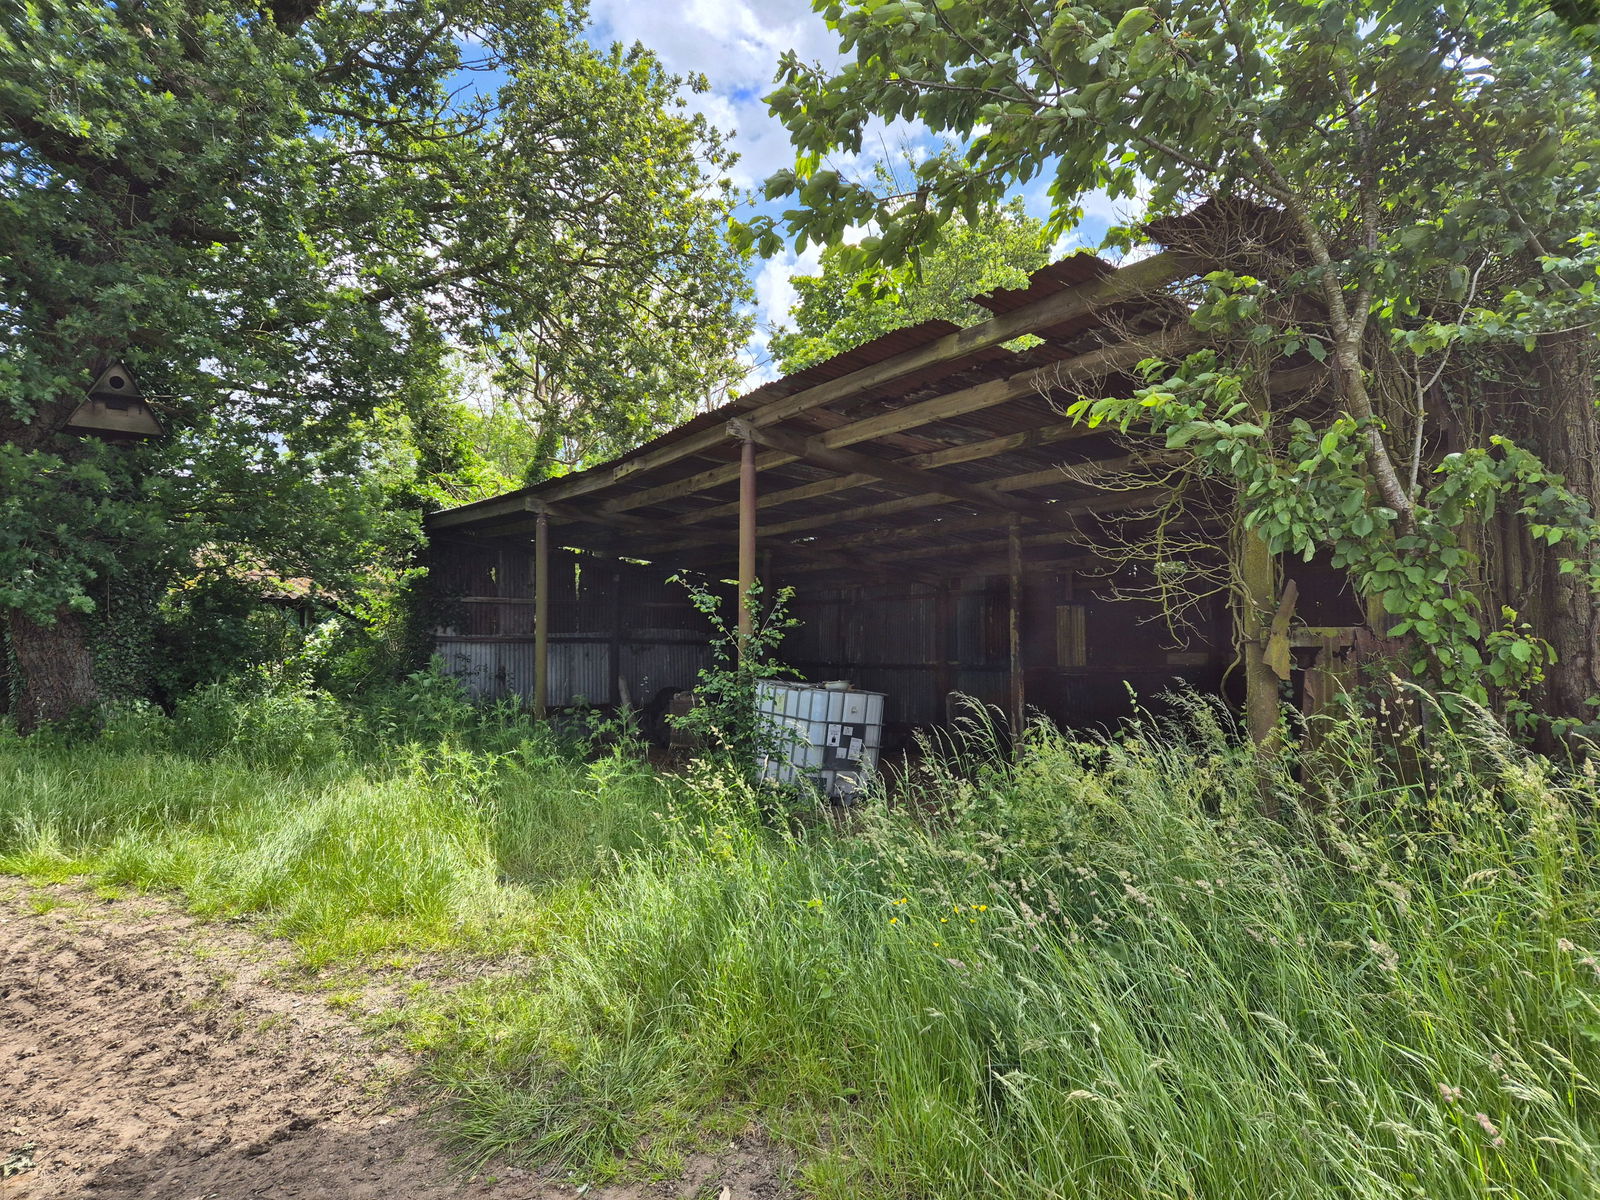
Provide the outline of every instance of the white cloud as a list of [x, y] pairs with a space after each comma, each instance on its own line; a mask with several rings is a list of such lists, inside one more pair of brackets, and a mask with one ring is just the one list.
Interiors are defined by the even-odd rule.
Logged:
[[596, 0], [590, 7], [595, 26], [590, 36], [597, 42], [641, 42], [656, 52], [670, 72], [705, 74], [711, 91], [688, 99], [724, 133], [735, 133], [734, 145], [742, 157], [732, 175], [739, 187], [751, 187], [794, 159], [787, 133], [769, 114], [761, 97], [770, 92], [780, 54], [793, 48], [804, 60], [838, 64], [837, 40], [805, 0]]
[[768, 328], [782, 323], [798, 297], [792, 281], [794, 276], [816, 274], [820, 269], [820, 252], [816, 246], [809, 246], [799, 256], [789, 249], [761, 264], [753, 282], [755, 292], [758, 324]]

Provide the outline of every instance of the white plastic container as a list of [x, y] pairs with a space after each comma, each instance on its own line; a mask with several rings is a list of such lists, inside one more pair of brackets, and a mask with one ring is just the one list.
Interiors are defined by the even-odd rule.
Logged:
[[767, 746], [761, 764], [763, 779], [787, 785], [809, 782], [830, 798], [849, 801], [878, 767], [885, 698], [884, 694], [797, 682], [768, 680], [757, 684], [757, 713]]

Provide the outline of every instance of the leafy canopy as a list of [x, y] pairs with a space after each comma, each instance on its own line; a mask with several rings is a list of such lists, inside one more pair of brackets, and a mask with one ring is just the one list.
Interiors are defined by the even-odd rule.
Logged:
[[[1517, 628], [1500, 638], [1481, 612], [1480, 558], [1450, 530], [1510, 510], [1539, 541], [1575, 549], [1562, 567], [1600, 580], [1593, 563], [1590, 501], [1512, 440], [1542, 438], [1531, 408], [1493, 399], [1491, 381], [1533, 374], [1517, 357], [1595, 321], [1600, 115], [1583, 11], [1553, 13], [1532, 5], [1398, 0], [1376, 6], [1317, 0], [1081, 4], [1032, 0], [817, 0], [850, 60], [832, 73], [787, 55], [769, 102], [798, 147], [797, 165], [767, 181], [767, 197], [794, 199], [780, 219], [752, 221], [744, 236], [766, 249], [785, 227], [800, 241], [834, 242], [852, 224], [878, 230], [855, 251], [854, 267], [901, 262], [944, 227], [1021, 184], [1048, 179], [1053, 233], [1073, 226], [1090, 191], [1144, 200], [1163, 240], [1217, 267], [1195, 288], [1196, 320], [1220, 353], [1159, 370], [1139, 395], [1080, 410], [1084, 417], [1152, 428], [1193, 453], [1197, 474], [1233, 484], [1246, 521], [1280, 550], [1331, 549], [1420, 645], [1419, 669], [1479, 697], [1487, 682], [1513, 689], [1538, 681], [1548, 649]], [[824, 166], [831, 151], [858, 152], [869, 121], [911, 118], [964, 143], [962, 158], [921, 164], [910, 187], [888, 194]], [[1275, 425], [1264, 381], [1275, 364], [1329, 363], [1335, 403]], [[1109, 240], [1129, 246], [1144, 234], [1123, 228]], [[1592, 378], [1578, 366], [1577, 391], [1593, 396]], [[1442, 446], [1470, 453], [1440, 462]]]
[[852, 270], [852, 247], [842, 243], [823, 250], [820, 274], [792, 279], [799, 301], [790, 313], [794, 328], [779, 327], [768, 344], [780, 371], [789, 373], [834, 356], [894, 330], [935, 318], [969, 326], [991, 315], [967, 298], [999, 288], [1024, 286], [1029, 274], [1049, 262], [1049, 248], [1041, 222], [1026, 215], [1019, 199], [1002, 206], [987, 206], [974, 224], [959, 218], [944, 227], [930, 244], [920, 250], [916, 264]]
[[[44, 0], [0, 12], [0, 606], [47, 622], [65, 610], [103, 610], [115, 582], [187, 569], [197, 560], [241, 563], [355, 588], [408, 548], [417, 507], [444, 497], [471, 459], [447, 412], [460, 356], [473, 356], [536, 398], [547, 471], [645, 438], [735, 375], [746, 281], [726, 236], [728, 151], [648, 50], [589, 46], [580, 7], [526, 0], [283, 0], [268, 7], [222, 0]], [[163, 441], [116, 448], [60, 432], [98, 366], [125, 358], [170, 432]]]

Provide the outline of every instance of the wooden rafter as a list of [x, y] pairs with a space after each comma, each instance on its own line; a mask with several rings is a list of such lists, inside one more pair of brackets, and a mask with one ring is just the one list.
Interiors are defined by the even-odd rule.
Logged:
[[[1127, 455], [1114, 459], [1046, 468], [1005, 476], [985, 482], [982, 486], [1002, 493], [1056, 485], [1075, 485], [1094, 486], [1097, 482], [1134, 469], [1158, 465], [1175, 460], [1179, 456], [1163, 452], [1153, 455]], [[869, 505], [858, 505], [845, 512], [831, 511], [763, 525], [763, 535], [768, 538], [803, 533], [836, 524], [844, 518], [854, 522], [892, 516], [955, 502], [957, 498], [934, 491], [924, 491], [917, 494]], [[659, 549], [671, 550], [699, 543], [700, 538], [691, 534]], [[1054, 512], [1058, 506], [1034, 504], [1031, 511]]]
[[[896, 460], [910, 467], [933, 468], [982, 460], [1012, 451], [1104, 434], [1105, 430], [1086, 426], [1076, 421], [1066, 421], [917, 454]], [[764, 494], [758, 503], [761, 508], [775, 507], [881, 483], [873, 476], [853, 475], [834, 476]], [[681, 524], [691, 525], [718, 518], [737, 516], [737, 501], [699, 509], [678, 518]], [[992, 485], [1003, 487], [1005, 482], [997, 479]]]
[[729, 436], [768, 446], [798, 459], [844, 475], [861, 474], [875, 477], [914, 496], [926, 495], [963, 501], [981, 508], [1032, 517], [1040, 506], [990, 487], [946, 478], [924, 468], [910, 467], [892, 460], [881, 460], [866, 453], [827, 447], [821, 438], [810, 438], [773, 427], [758, 427], [736, 418], [728, 423]]
[[[912, 404], [896, 408], [823, 432], [814, 439], [825, 449], [838, 449], [987, 409], [1019, 399], [1127, 371], [1145, 359], [1173, 356], [1197, 344], [1196, 336], [1186, 329], [1173, 329], [1149, 337], [1115, 343], [1057, 362], [1029, 369], [1001, 379], [990, 380]], [[737, 462], [618, 497], [601, 505], [607, 512], [621, 512], [677, 499], [730, 483], [738, 478]], [[771, 451], [757, 457], [758, 470], [766, 470], [796, 461], [796, 456], [780, 451]], [[770, 420], [755, 421], [753, 415], [740, 418], [754, 429], [770, 429], [777, 423]]]

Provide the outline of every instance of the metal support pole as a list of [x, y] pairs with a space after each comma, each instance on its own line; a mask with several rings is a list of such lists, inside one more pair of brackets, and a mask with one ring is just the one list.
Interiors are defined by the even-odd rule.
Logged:
[[752, 605], [756, 579], [757, 556], [756, 537], [757, 509], [757, 478], [754, 441], [746, 437], [741, 444], [739, 511], [738, 575], [738, 646], [741, 659], [745, 655], [748, 642], [754, 631]]
[[541, 719], [547, 715], [548, 701], [549, 593], [549, 535], [547, 514], [540, 512], [536, 518], [535, 559], [535, 590], [534, 623], [535, 627], [533, 708], [535, 717]]
[[1020, 517], [1012, 516], [1008, 528], [1009, 607], [1008, 617], [1010, 688], [1009, 716], [1014, 746], [1020, 746], [1026, 716], [1025, 699], [1025, 678], [1022, 649], [1023, 557]]

